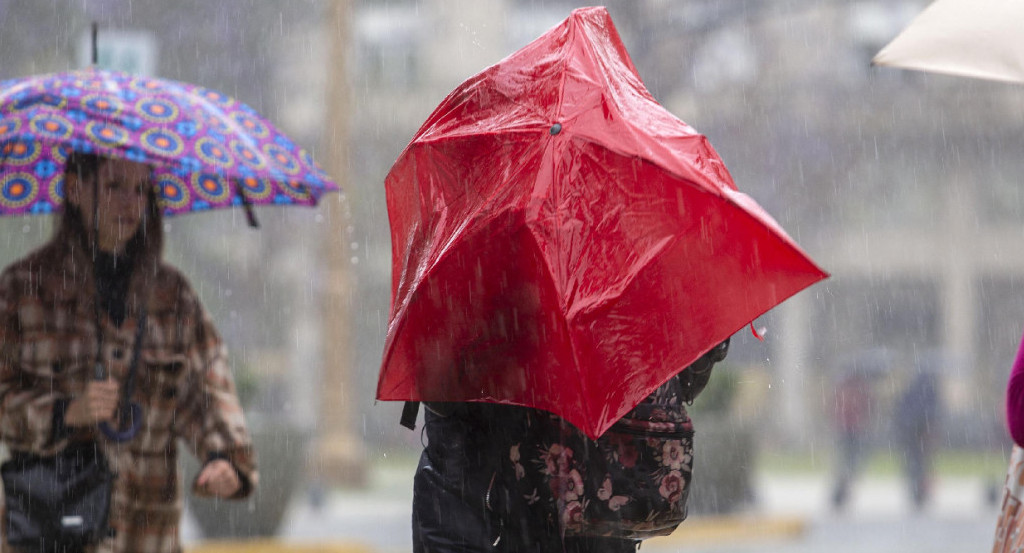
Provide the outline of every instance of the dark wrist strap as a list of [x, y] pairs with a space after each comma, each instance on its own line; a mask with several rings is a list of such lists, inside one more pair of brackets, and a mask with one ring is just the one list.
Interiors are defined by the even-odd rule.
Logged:
[[412, 401], [407, 401], [404, 405], [400, 420], [400, 425], [414, 431], [419, 412], [420, 402]]

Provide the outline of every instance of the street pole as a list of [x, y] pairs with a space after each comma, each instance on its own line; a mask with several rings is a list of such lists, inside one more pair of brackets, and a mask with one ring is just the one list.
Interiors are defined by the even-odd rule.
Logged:
[[367, 468], [363, 442], [354, 431], [354, 398], [357, 388], [352, 369], [351, 332], [351, 312], [356, 283], [350, 262], [351, 254], [349, 246], [351, 218], [347, 202], [351, 202], [352, 188], [346, 180], [349, 170], [349, 115], [351, 103], [346, 63], [350, 34], [351, 9], [350, 0], [334, 0], [329, 4], [326, 25], [328, 48], [326, 72], [328, 76], [326, 96], [327, 123], [324, 135], [324, 156], [325, 168], [349, 198], [336, 194], [328, 195], [323, 203], [327, 228], [323, 254], [327, 264], [323, 313], [324, 343], [323, 347], [324, 363], [316, 453], [313, 457], [312, 473], [324, 484], [338, 486], [360, 486], [367, 482]]

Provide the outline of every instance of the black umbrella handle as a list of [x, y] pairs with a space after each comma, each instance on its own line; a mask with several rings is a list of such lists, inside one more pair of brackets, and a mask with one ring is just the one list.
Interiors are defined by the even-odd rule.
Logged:
[[121, 428], [114, 428], [109, 422], [101, 422], [99, 425], [100, 430], [108, 440], [117, 443], [123, 443], [129, 441], [135, 437], [141, 428], [142, 416], [142, 410], [140, 405], [134, 402], [130, 402], [127, 409], [121, 409], [121, 414], [119, 423]]

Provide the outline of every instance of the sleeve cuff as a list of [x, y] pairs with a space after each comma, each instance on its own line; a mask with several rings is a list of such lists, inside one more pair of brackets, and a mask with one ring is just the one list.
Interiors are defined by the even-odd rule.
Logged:
[[241, 499], [246, 497], [251, 493], [253, 488], [250, 480], [247, 475], [242, 472], [231, 460], [229, 456], [223, 452], [212, 452], [207, 455], [205, 465], [217, 460], [224, 460], [229, 462], [239, 478], [240, 486], [239, 490], [230, 498], [234, 499]]

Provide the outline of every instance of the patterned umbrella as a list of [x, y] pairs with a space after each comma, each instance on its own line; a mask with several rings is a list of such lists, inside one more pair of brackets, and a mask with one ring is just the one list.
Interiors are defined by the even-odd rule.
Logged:
[[91, 68], [0, 82], [0, 215], [56, 212], [62, 203], [64, 163], [72, 150], [152, 164], [160, 198], [167, 215], [241, 205], [245, 206], [252, 222], [250, 204], [315, 205], [324, 193], [339, 189], [311, 157], [252, 108], [219, 92], [174, 81], [142, 77]]

